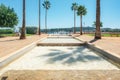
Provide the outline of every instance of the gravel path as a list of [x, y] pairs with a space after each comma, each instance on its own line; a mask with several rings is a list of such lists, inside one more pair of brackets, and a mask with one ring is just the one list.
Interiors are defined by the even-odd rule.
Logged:
[[48, 38], [40, 42], [43, 43], [83, 43], [81, 42], [80, 41], [75, 39], [71, 37], [48, 37]]
[[119, 70], [118, 68], [107, 61], [101, 57], [95, 54], [96, 53], [87, 48], [83, 46], [79, 47], [75, 46], [77, 47], [59, 47], [55, 46], [57, 47], [36, 47], [20, 58], [10, 64], [6, 67], [0, 71], [1, 74], [9, 70]]

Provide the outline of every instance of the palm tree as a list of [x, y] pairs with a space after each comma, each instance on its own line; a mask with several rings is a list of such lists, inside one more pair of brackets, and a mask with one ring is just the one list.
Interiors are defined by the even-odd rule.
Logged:
[[87, 14], [87, 9], [83, 6], [82, 5], [78, 6], [78, 8], [77, 13], [79, 17], [80, 15], [80, 22], [81, 20], [80, 25], [81, 25], [80, 30], [80, 35], [82, 35], [82, 16]]
[[74, 12], [74, 35], [76, 32], [76, 12], [78, 8], [78, 4], [76, 3], [72, 3], [72, 7], [71, 8]]
[[43, 4], [43, 6], [45, 9], [45, 30], [47, 34], [47, 11], [50, 7], [51, 4], [50, 3], [48, 0], [45, 0]]
[[26, 24], [25, 19], [26, 21], [25, 14], [26, 14], [25, 11], [25, 0], [23, 0], [23, 19], [22, 23], [21, 34], [20, 39], [25, 39], [26, 38], [25, 31], [25, 26]]
[[42, 34], [41, 33], [40, 28], [40, 21], [41, 23], [40, 19], [41, 15], [40, 17], [41, 13], [40, 15], [41, 11], [40, 7], [41, 9], [40, 4], [41, 3], [40, 0], [39, 1], [38, 5], [39, 13], [39, 24], [38, 31], [38, 35]]
[[100, 0], [96, 0], [96, 28], [95, 35], [95, 39], [101, 39], [101, 35], [100, 24]]

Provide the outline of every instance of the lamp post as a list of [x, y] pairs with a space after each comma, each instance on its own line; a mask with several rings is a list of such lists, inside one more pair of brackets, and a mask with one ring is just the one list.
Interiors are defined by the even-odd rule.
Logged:
[[38, 4], [39, 6], [38, 5], [39, 13], [39, 19], [38, 17], [39, 24], [38, 31], [38, 35], [41, 35], [40, 27], [41, 25], [41, 19], [40, 21], [41, 15], [41, 9], [40, 5], [41, 1], [39, 0]]

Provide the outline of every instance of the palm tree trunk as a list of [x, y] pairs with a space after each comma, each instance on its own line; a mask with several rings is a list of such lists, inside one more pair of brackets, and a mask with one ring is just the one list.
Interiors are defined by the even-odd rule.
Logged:
[[74, 9], [74, 35], [76, 32], [76, 11]]
[[39, 5], [38, 3], [39, 7], [38, 5], [39, 11], [39, 24], [38, 31], [38, 35], [42, 34], [41, 33], [40, 28], [40, 21], [41, 23], [40, 19], [41, 15], [40, 17], [41, 13], [40, 15], [41, 11], [40, 13], [41, 9], [39, 8], [41, 8], [40, 4], [40, 0], [39, 1]]
[[20, 39], [25, 39], [26, 38], [25, 33], [25, 26], [26, 24], [25, 19], [26, 21], [25, 14], [25, 0], [23, 0], [23, 19], [22, 23], [21, 34]]
[[80, 26], [81, 24], [80, 31], [80, 35], [82, 35], [82, 15], [80, 15], [80, 22], [81, 20]]
[[101, 39], [101, 35], [100, 24], [100, 0], [97, 0], [96, 5], [96, 26], [95, 39]]
[[45, 11], [45, 31], [47, 34], [47, 8]]

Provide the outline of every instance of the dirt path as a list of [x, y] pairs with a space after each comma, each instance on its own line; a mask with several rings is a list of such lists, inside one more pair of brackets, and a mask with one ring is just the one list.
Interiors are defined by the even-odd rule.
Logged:
[[37, 35], [29, 36], [25, 39], [24, 40], [20, 40], [19, 37], [10, 37], [0, 38], [0, 59], [2, 57], [6, 57], [4, 56], [11, 54], [16, 51], [34, 42], [40, 39], [41, 38], [48, 36], [44, 34], [43, 34], [39, 36]]
[[114, 70], [108, 70], [110, 71], [103, 70], [105, 71], [95, 70], [97, 71], [91, 70], [86, 71], [84, 70], [79, 70], [81, 71], [77, 70], [75, 72], [75, 70], [73, 71], [71, 70], [59, 71], [60, 70], [56, 71], [52, 70], [54, 71], [49, 70], [51, 71], [47, 70], [38, 70], [36, 71], [9, 71], [4, 74], [0, 77], [1, 80], [3, 79], [4, 80], [120, 80], [120, 71]]

